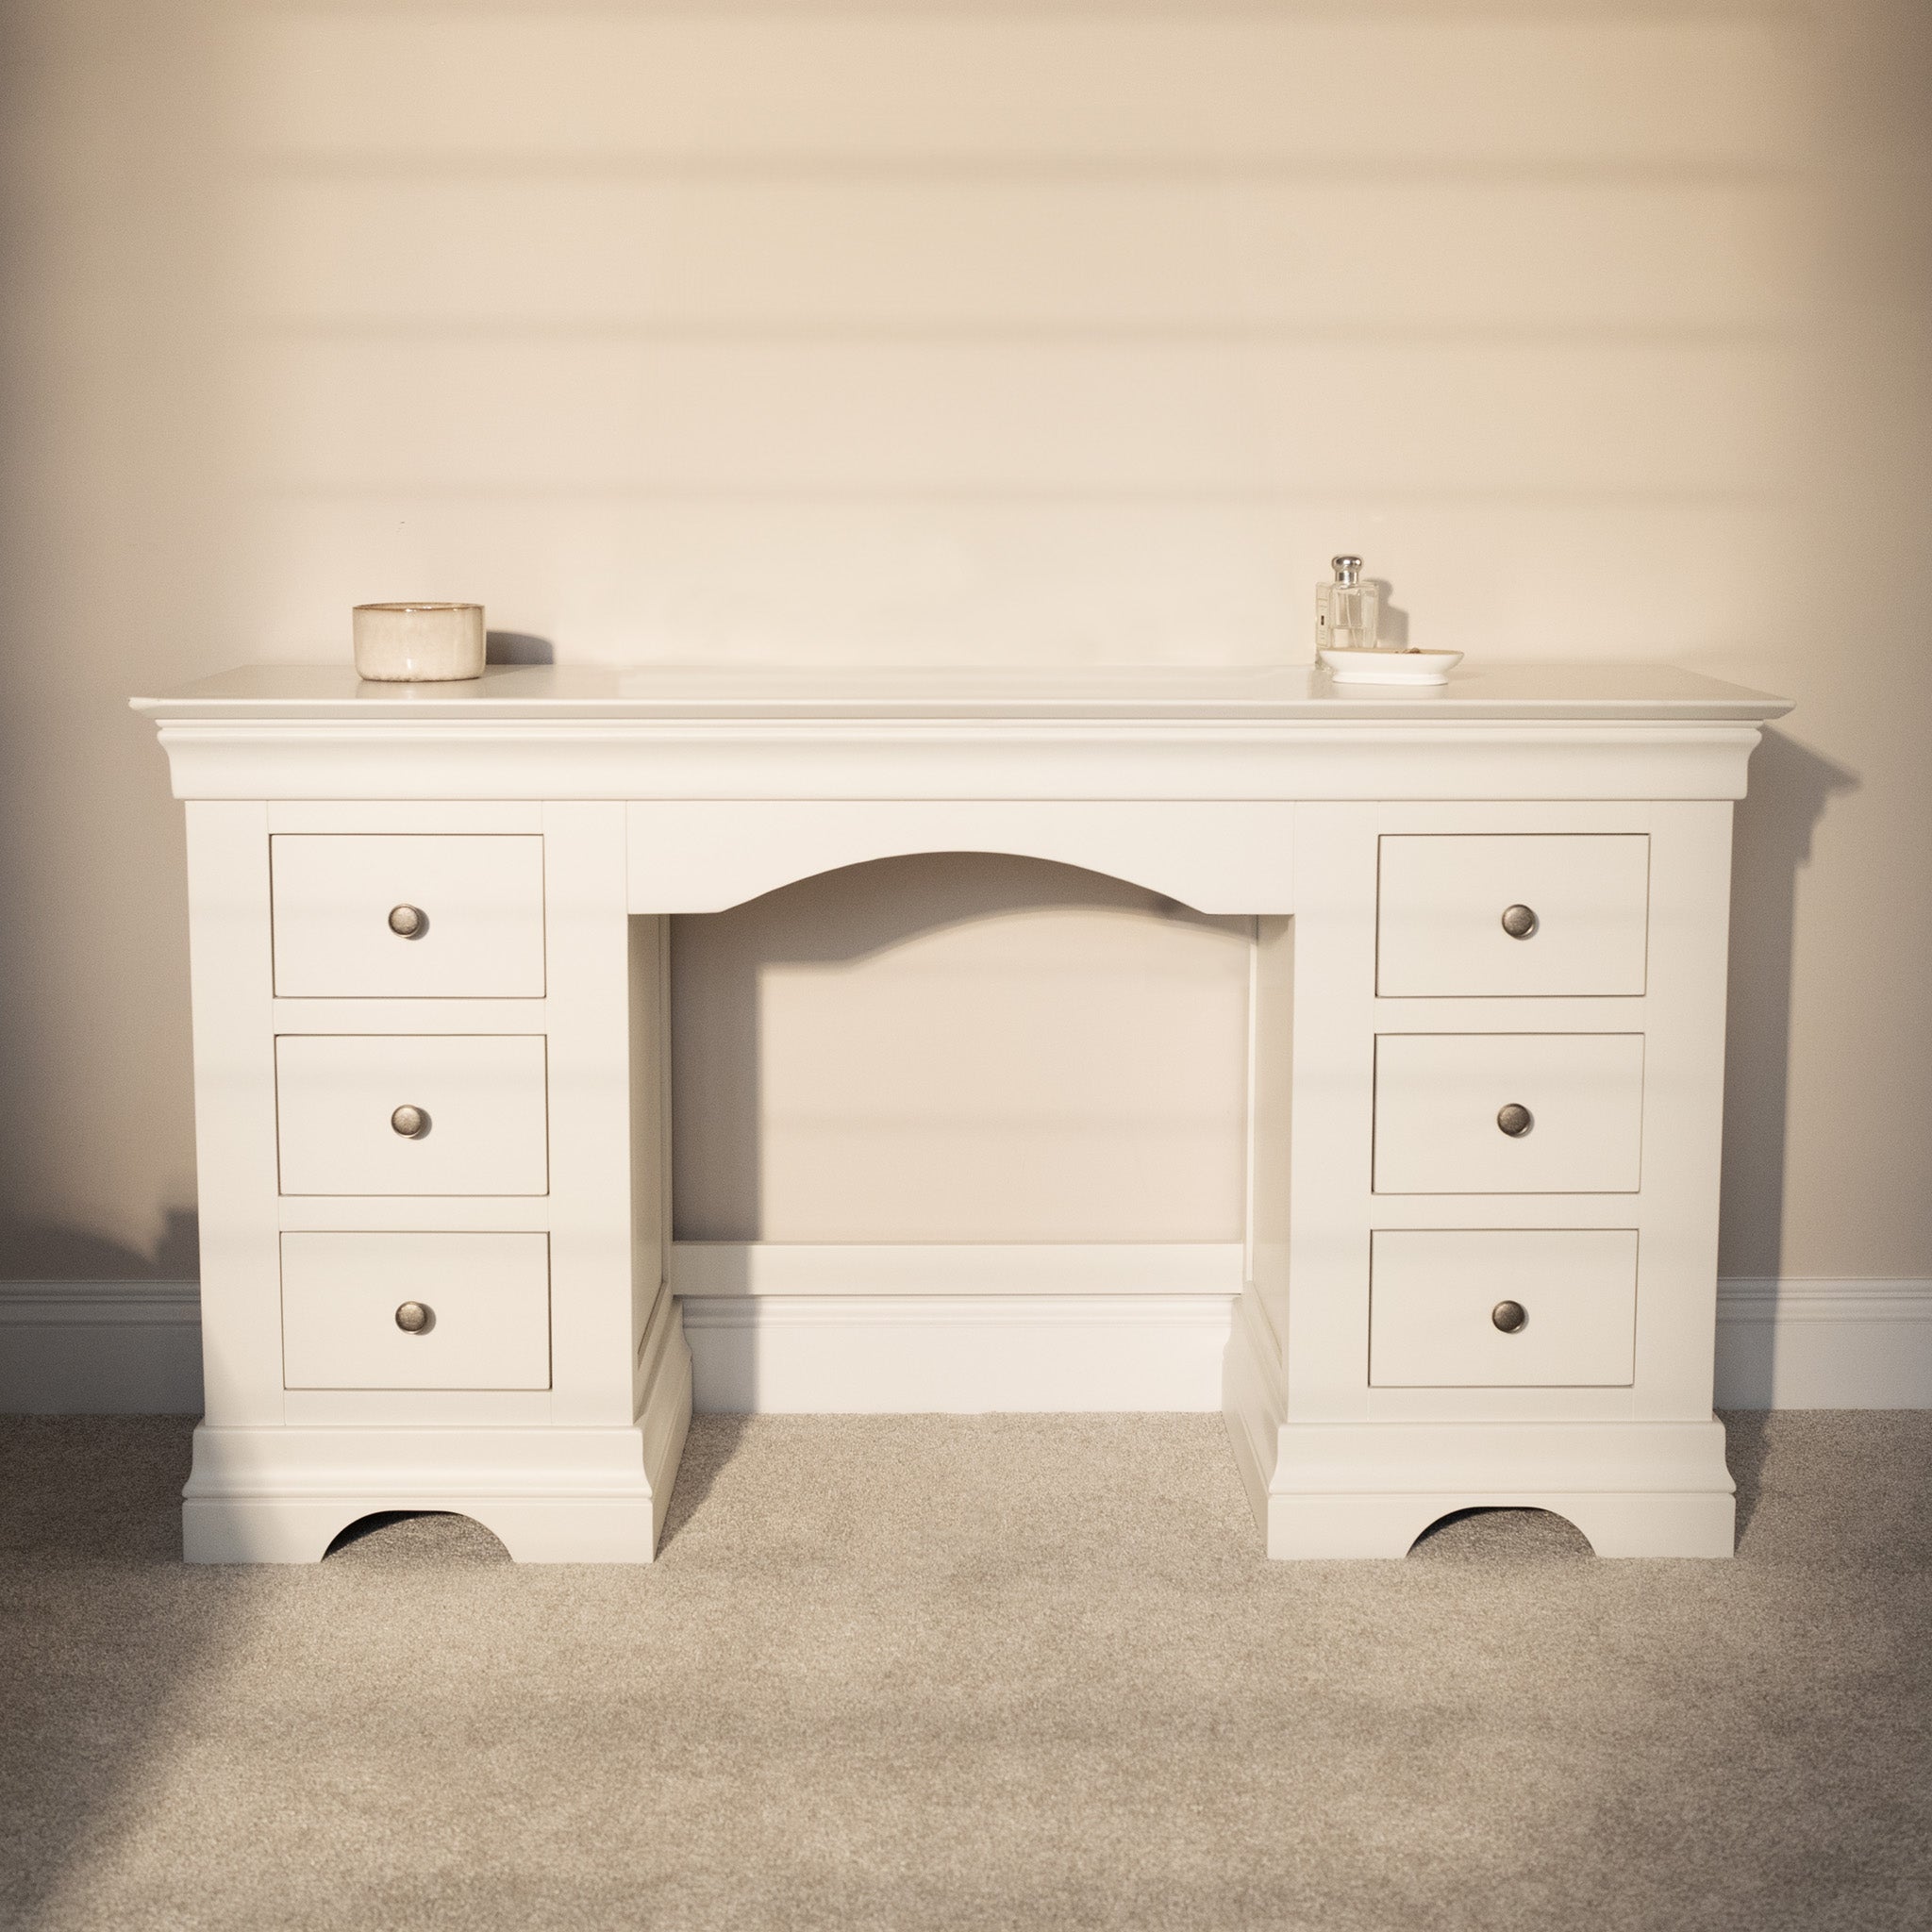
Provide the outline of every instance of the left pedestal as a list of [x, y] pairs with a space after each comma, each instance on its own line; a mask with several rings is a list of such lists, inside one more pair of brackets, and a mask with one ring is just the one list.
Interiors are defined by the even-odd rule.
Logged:
[[617, 804], [217, 802], [188, 806], [207, 1407], [184, 1499], [184, 1550], [190, 1561], [313, 1561], [358, 1517], [386, 1510], [452, 1510], [475, 1518], [523, 1560], [651, 1561], [691, 1414], [691, 1360], [664, 1275], [664, 923], [627, 918], [625, 808]]

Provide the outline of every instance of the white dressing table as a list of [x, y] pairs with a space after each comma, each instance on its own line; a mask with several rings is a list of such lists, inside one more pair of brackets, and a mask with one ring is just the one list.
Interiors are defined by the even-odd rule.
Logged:
[[1273, 1557], [1399, 1556], [1442, 1514], [1475, 1505], [1539, 1505], [1574, 1521], [1601, 1555], [1728, 1556], [1733, 1491], [1711, 1399], [1731, 810], [1774, 698], [1667, 669], [1544, 667], [1475, 672], [1437, 691], [1338, 688], [1308, 668], [1154, 673], [493, 669], [474, 684], [361, 685], [348, 668], [256, 667], [148, 699], [188, 820], [207, 1405], [183, 1511], [190, 1560], [315, 1560], [348, 1523], [378, 1509], [453, 1509], [477, 1518], [521, 1559], [650, 1561], [691, 1415], [691, 1360], [669, 1287], [666, 919], [722, 908], [827, 869], [909, 852], [982, 851], [1042, 858], [1117, 875], [1206, 911], [1256, 917], [1247, 1272], [1226, 1363], [1224, 1407], [1235, 1455]]

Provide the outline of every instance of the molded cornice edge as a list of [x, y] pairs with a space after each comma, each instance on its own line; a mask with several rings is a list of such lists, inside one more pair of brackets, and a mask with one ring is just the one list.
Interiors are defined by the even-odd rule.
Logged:
[[776, 723], [506, 721], [316, 723], [167, 719], [159, 727], [177, 799], [781, 799], [1669, 800], [1741, 798], [1759, 729], [1755, 724], [1662, 721], [1220, 722]]

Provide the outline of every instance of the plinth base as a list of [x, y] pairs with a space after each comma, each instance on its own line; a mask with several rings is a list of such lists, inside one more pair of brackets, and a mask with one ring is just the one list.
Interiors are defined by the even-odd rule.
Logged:
[[650, 1563], [656, 1555], [689, 1424], [691, 1383], [689, 1355], [679, 1338], [631, 1426], [498, 1428], [198, 1427], [183, 1507], [184, 1557], [190, 1562], [316, 1562], [346, 1526], [370, 1514], [391, 1511], [451, 1511], [472, 1518], [497, 1536], [516, 1561]]
[[1428, 1526], [1457, 1511], [1482, 1507], [1547, 1509], [1574, 1524], [1600, 1557], [1729, 1557], [1735, 1551], [1735, 1487], [1724, 1462], [1724, 1431], [1714, 1416], [1693, 1421], [1377, 1422], [1297, 1424], [1286, 1420], [1278, 1373], [1252, 1301], [1245, 1299], [1237, 1313], [1226, 1362], [1224, 1408], [1237, 1464], [1272, 1558], [1402, 1557]]

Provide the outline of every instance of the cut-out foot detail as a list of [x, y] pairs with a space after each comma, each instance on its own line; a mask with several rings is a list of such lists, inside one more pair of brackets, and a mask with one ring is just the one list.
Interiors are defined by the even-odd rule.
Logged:
[[1411, 1546], [1409, 1556], [1418, 1560], [1474, 1563], [1565, 1561], [1594, 1557], [1590, 1541], [1574, 1524], [1553, 1510], [1532, 1507], [1474, 1507], [1448, 1512], [1424, 1528]]
[[386, 1567], [418, 1564], [441, 1568], [506, 1563], [511, 1560], [508, 1548], [487, 1526], [473, 1518], [452, 1511], [391, 1511], [375, 1512], [353, 1521], [331, 1541], [324, 1559]]

